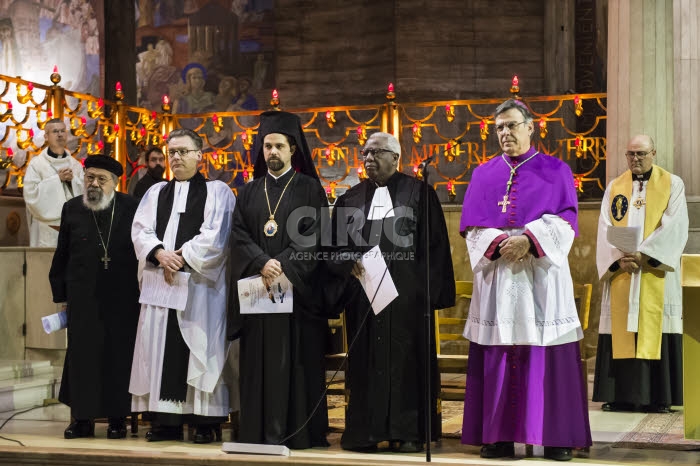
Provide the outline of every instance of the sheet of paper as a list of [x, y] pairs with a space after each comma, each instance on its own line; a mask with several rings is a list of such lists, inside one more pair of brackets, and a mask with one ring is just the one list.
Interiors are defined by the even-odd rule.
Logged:
[[67, 328], [67, 312], [64, 310], [57, 313], [47, 316], [42, 317], [42, 324], [44, 331], [48, 334], [62, 329]]
[[238, 294], [241, 314], [263, 314], [292, 313], [293, 309], [293, 287], [291, 283], [284, 274], [276, 278], [271, 287], [267, 289], [260, 274], [239, 280], [238, 283]]
[[615, 226], [609, 226], [607, 232], [607, 241], [622, 252], [631, 253], [637, 252], [641, 243], [642, 235], [642, 231], [640, 226], [625, 227]]
[[164, 273], [162, 268], [145, 268], [143, 273], [139, 303], [163, 307], [170, 309], [184, 310], [186, 306], [188, 295], [188, 284], [191, 273], [183, 272], [176, 272], [174, 283], [171, 285], [167, 284], [164, 278]]
[[376, 246], [362, 256], [361, 263], [364, 269], [364, 273], [359, 280], [372, 306], [374, 313], [378, 314], [398, 296], [398, 293], [392, 278], [387, 268], [381, 250]]

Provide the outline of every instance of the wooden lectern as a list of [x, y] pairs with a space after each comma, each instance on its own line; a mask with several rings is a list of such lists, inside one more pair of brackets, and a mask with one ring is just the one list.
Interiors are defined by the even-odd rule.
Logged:
[[698, 370], [698, 361], [700, 361], [700, 311], [700, 261], [700, 254], [683, 254], [681, 262], [681, 280], [683, 288], [683, 386], [684, 412], [684, 438], [689, 439], [700, 439], [700, 370]]

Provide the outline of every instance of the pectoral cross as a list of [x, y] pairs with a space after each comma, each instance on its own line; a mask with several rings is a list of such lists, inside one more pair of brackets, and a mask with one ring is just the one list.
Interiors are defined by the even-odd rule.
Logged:
[[499, 202], [498, 203], [499, 206], [502, 206], [502, 208], [501, 212], [504, 213], [507, 211], [507, 204], [508, 206], [511, 202], [508, 199], [508, 194], [506, 194], [503, 196], [503, 200]]
[[107, 254], [105, 251], [105, 256], [100, 259], [104, 264], [104, 270], [108, 270], [109, 263], [111, 260], [111, 259]]

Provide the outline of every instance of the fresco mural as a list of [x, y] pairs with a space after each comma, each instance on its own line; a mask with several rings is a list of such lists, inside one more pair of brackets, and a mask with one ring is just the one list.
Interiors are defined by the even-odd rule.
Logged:
[[100, 66], [101, 40], [103, 28], [103, 0], [0, 0], [0, 74], [12, 76], [21, 76], [25, 79], [44, 84], [50, 84], [49, 77], [55, 64], [62, 77], [61, 85], [69, 90], [100, 95]]
[[154, 110], [160, 110], [163, 95], [168, 95], [173, 103], [173, 113], [191, 113], [211, 111], [235, 111], [256, 110], [274, 86], [274, 34], [272, 28], [273, 0], [136, 0], [136, 27], [138, 105]]

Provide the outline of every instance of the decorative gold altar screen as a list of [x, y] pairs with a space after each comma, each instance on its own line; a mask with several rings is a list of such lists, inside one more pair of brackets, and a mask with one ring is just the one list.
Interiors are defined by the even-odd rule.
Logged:
[[[49, 86], [0, 75], [0, 185], [7, 192], [20, 188], [27, 161], [46, 147], [42, 128], [51, 117], [62, 118], [70, 128], [69, 149], [78, 159], [101, 152], [111, 154], [131, 173], [140, 168], [139, 149], [147, 145], [163, 145], [165, 136], [175, 128], [189, 128], [199, 133], [205, 141], [205, 154], [201, 169], [209, 179], [220, 179], [235, 189], [252, 177], [253, 145], [260, 111], [236, 112], [215, 112], [173, 115], [169, 98], [165, 95], [159, 112], [124, 104], [121, 86], [117, 84], [113, 101], [66, 90], [59, 86], [60, 76], [56, 69], [50, 78], [53, 85]], [[319, 175], [331, 200], [366, 176], [359, 158], [359, 151], [370, 134], [377, 131], [389, 132], [398, 137], [403, 147], [400, 170], [419, 177], [418, 163], [430, 155], [437, 155], [430, 180], [443, 202], [461, 202], [474, 168], [500, 153], [492, 115], [496, 107], [509, 96], [507, 91], [501, 98], [420, 103], [400, 103], [391, 83], [382, 104], [320, 108], [284, 109], [299, 114]], [[569, 162], [581, 199], [600, 199], [605, 188], [606, 130], [606, 94], [575, 95], [522, 97], [535, 115], [536, 133], [533, 143], [541, 151]], [[280, 109], [280, 96], [275, 89], [270, 103], [270, 109]], [[519, 97], [518, 78], [514, 78], [509, 97]], [[125, 176], [121, 182], [121, 190], [126, 190]]]

